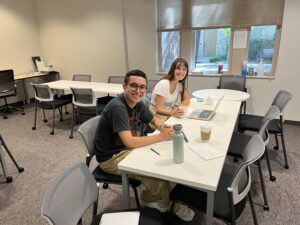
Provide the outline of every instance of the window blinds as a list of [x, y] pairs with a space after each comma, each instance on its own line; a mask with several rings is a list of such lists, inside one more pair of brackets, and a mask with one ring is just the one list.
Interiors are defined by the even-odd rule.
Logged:
[[244, 27], [262, 25], [281, 25], [282, 21], [284, 5], [284, 0], [157, 0], [157, 27], [158, 31], [183, 30], [224, 27]]

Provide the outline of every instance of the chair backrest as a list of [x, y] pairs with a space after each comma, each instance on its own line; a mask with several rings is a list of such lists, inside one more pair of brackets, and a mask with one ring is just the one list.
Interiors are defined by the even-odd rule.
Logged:
[[77, 74], [73, 75], [73, 76], [72, 80], [75, 81], [80, 81], [91, 82], [91, 75], [81, 74]]
[[53, 101], [54, 97], [54, 96], [49, 86], [48, 85], [40, 84], [35, 84], [31, 83], [32, 87], [33, 86], [35, 93], [35, 98], [40, 101]]
[[46, 218], [50, 224], [57, 225], [76, 225], [84, 213], [91, 204], [97, 201], [98, 190], [96, 181], [88, 168], [84, 162], [77, 162], [66, 168], [55, 178], [53, 182], [48, 189], [44, 197], [42, 205], [42, 216]]
[[246, 91], [246, 77], [238, 75], [222, 75], [219, 80], [219, 84], [218, 88], [224, 89], [228, 89], [242, 91]]
[[282, 90], [280, 90], [276, 95], [272, 103], [272, 105], [276, 105], [280, 110], [281, 111], [281, 115], [282, 115], [286, 107], [288, 102], [293, 98], [292, 94], [286, 91]]
[[124, 78], [126, 77], [122, 76], [109, 76], [108, 79], [108, 83], [110, 83], [123, 84], [124, 82]]
[[251, 185], [251, 176], [250, 172], [249, 165], [259, 159], [263, 154], [265, 150], [265, 146], [262, 138], [259, 134], [255, 134], [251, 139], [247, 145], [243, 155], [244, 162], [240, 165], [232, 180], [231, 184], [228, 189], [229, 192], [232, 192], [233, 201], [234, 205], [235, 205], [244, 199], [245, 199], [250, 189]]
[[269, 141], [269, 137], [267, 129], [269, 122], [280, 115], [280, 111], [278, 107], [274, 105], [270, 106], [270, 107], [265, 115], [262, 120], [262, 124], [258, 132], [262, 137], [265, 143], [265, 145], [267, 145]]
[[85, 107], [91, 107], [96, 106], [96, 98], [92, 89], [90, 88], [78, 88], [70, 87], [71, 91], [73, 95], [73, 101], [72, 99], [73, 104], [78, 106]]
[[95, 135], [101, 115], [98, 116], [94, 117], [86, 121], [82, 124], [79, 127], [78, 131], [79, 133], [82, 137], [84, 141], [88, 152], [91, 158], [92, 157], [94, 156], [94, 143]]
[[14, 81], [14, 73], [12, 69], [8, 70], [4, 70], [0, 71], [0, 84], [4, 84], [13, 83]]
[[147, 93], [152, 93], [153, 90], [158, 81], [159, 80], [148, 80], [147, 87]]

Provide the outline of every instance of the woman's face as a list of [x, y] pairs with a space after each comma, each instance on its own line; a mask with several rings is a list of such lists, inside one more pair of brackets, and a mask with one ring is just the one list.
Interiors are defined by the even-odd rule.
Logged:
[[186, 77], [187, 73], [187, 69], [184, 65], [183, 63], [178, 63], [178, 64], [174, 72], [174, 78], [179, 81], [183, 80]]

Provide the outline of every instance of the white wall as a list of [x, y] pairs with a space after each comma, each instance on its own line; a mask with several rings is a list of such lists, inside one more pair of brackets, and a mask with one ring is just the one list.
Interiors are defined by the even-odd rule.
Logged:
[[124, 74], [125, 70], [124, 55], [124, 48], [122, 24], [122, 6], [120, 0], [107, 1], [93, 0], [88, 0], [84, 1], [80, 0], [36, 0], [39, 20], [40, 34], [43, 52], [47, 63], [51, 63], [55, 69], [59, 71], [61, 75], [64, 79], [71, 79], [73, 74], [77, 73], [92, 74], [92, 81], [107, 81], [107, 76]]
[[[122, 9], [122, 1], [125, 3], [128, 55], [129, 68], [139, 68], [145, 71], [150, 78], [160, 78], [156, 74], [156, 53], [155, 0], [117, 0], [110, 1], [100, 0], [89, 0], [85, 1], [75, 0], [35, 0], [38, 14], [38, 21], [35, 16], [35, 7], [30, 0], [24, 0], [6, 1], [0, 0], [0, 24], [1, 34], [0, 39], [1, 55], [0, 68], [10, 66], [19, 71], [31, 70], [30, 56], [35, 55], [41, 55], [47, 63], [52, 63], [64, 79], [70, 79], [73, 73], [92, 73], [94, 81], [106, 81], [108, 75], [117, 75], [126, 73], [123, 32]], [[300, 73], [297, 67], [300, 60], [299, 54], [300, 50], [298, 24], [300, 20], [300, 1], [286, 0], [278, 62], [275, 80], [269, 80], [247, 79], [247, 87], [251, 97], [247, 105], [248, 112], [263, 115], [269, 106], [278, 90], [285, 89], [291, 92], [294, 96], [286, 111], [286, 119], [300, 121], [300, 107], [298, 107], [300, 95], [298, 90]], [[189, 82], [189, 87], [191, 91], [198, 89], [216, 87], [218, 83], [218, 78], [212, 77], [190, 77]], [[41, 53], [37, 38], [37, 22], [39, 27], [42, 52]], [[3, 48], [10, 53], [10, 57], [3, 60]], [[14, 28], [10, 30], [3, 22], [3, 18]], [[3, 27], [7, 32], [6, 37], [2, 36]]]
[[38, 25], [35, 4], [33, 0], [13, 0], [15, 1], [7, 0], [0, 0], [0, 69], [13, 69], [16, 74], [31, 72], [33, 68], [32, 65], [31, 57], [37, 55], [42, 55], [39, 38]]

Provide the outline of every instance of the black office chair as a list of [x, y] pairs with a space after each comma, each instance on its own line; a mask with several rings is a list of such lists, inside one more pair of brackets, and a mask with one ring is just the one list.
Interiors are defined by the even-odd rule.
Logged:
[[[109, 101], [111, 101], [114, 97], [109, 95], [109, 94], [106, 96], [98, 98], [98, 103], [100, 107], [105, 108], [105, 107]], [[110, 83], [123, 84], [124, 80], [124, 76], [109, 76], [107, 82], [108, 83]]]
[[[52, 225], [76, 225], [80, 223], [82, 217], [89, 207], [93, 204], [93, 220], [91, 225], [97, 225], [101, 224], [100, 221], [103, 215], [111, 212], [104, 212], [96, 216], [98, 204], [98, 193], [99, 195], [97, 184], [89, 169], [84, 162], [76, 162], [64, 169], [54, 180], [48, 189], [44, 197], [42, 205], [42, 216]], [[114, 211], [116, 217], [118, 217], [118, 213], [125, 212], [138, 211], [140, 212], [138, 225], [168, 225], [167, 220], [164, 215], [157, 210], [148, 208], [138, 210], [124, 210]], [[125, 220], [123, 224], [127, 224]]]
[[0, 161], [3, 171], [4, 176], [6, 180], [6, 183], [9, 183], [13, 181], [13, 178], [11, 176], [7, 176], [7, 172], [6, 165], [4, 160], [4, 156], [2, 148], [3, 145], [3, 147], [11, 159], [18, 170], [19, 173], [22, 173], [24, 170], [24, 168], [19, 166], [15, 159], [14, 158], [12, 154], [8, 148], [2, 137], [1, 133], [0, 135]]
[[91, 82], [91, 75], [83, 74], [74, 74], [72, 80], [75, 81], [80, 81]]
[[[247, 92], [246, 83], [246, 77], [239, 75], [221, 75], [219, 81], [218, 89], [227, 89], [240, 91]], [[246, 112], [246, 101], [243, 101], [241, 107], [241, 111], [239, 112], [242, 112], [242, 108], [245, 114]]]
[[71, 133], [69, 138], [73, 138], [74, 120], [75, 115], [76, 117], [78, 122], [81, 123], [81, 117], [90, 118], [100, 114], [103, 110], [103, 106], [98, 104], [94, 94], [93, 90], [89, 88], [76, 88], [70, 87], [71, 90], [73, 95], [72, 107], [73, 115], [72, 113], [71, 128]]
[[[87, 166], [89, 166], [91, 161], [95, 154], [94, 151], [94, 143], [95, 135], [97, 128], [101, 115], [95, 117], [88, 120], [82, 124], [80, 126], [78, 130], [83, 139], [87, 149], [86, 162]], [[103, 186], [104, 189], [108, 188], [108, 184], [113, 184], [122, 185], [122, 179], [120, 175], [115, 175], [104, 172], [98, 165], [93, 171], [93, 175], [98, 183], [104, 183]], [[129, 183], [132, 188], [133, 189], [136, 201], [137, 207], [140, 208], [140, 204], [137, 191], [137, 187], [141, 185], [140, 181], [133, 179], [129, 178]]]
[[[237, 170], [228, 169], [225, 165], [223, 169], [215, 195], [214, 202], [214, 217], [231, 224], [236, 225], [236, 220], [242, 213], [246, 204], [247, 196], [248, 196], [253, 216], [254, 224], [257, 224], [257, 220], [250, 190], [251, 186], [251, 175], [249, 165], [258, 160], [264, 154], [264, 143], [260, 135], [257, 134], [252, 137], [244, 152], [244, 162], [239, 166]], [[206, 212], [206, 208], [207, 196], [206, 192], [183, 185], [177, 184], [172, 191], [170, 197], [173, 202], [171, 208], [171, 213], [173, 210], [176, 202], [182, 202], [193, 208], [200, 209], [201, 211]]]
[[70, 99], [68, 94], [67, 96], [63, 95], [60, 97], [58, 97], [52, 93], [52, 92], [48, 85], [38, 84], [33, 84], [31, 83], [34, 89], [35, 93], [35, 109], [34, 124], [31, 130], [35, 130], [36, 128], [37, 109], [38, 107], [42, 109], [44, 118], [43, 122], [44, 120], [45, 124], [47, 121], [44, 110], [52, 110], [53, 112], [53, 118], [52, 131], [49, 133], [52, 135], [54, 134], [55, 118], [55, 109], [59, 108], [58, 109], [60, 114], [60, 121], [63, 121], [62, 112], [62, 106], [66, 105], [72, 102], [72, 99]]
[[[269, 176], [271, 181], [275, 181], [277, 177], [273, 176], [269, 159], [268, 154], [267, 144], [269, 143], [269, 133], [267, 129], [268, 124], [275, 118], [279, 116], [280, 115], [280, 111], [277, 106], [273, 105], [272, 105], [267, 112], [264, 117], [262, 121], [262, 124], [259, 131], [258, 132], [259, 135], [261, 135], [265, 143], [265, 152], [264, 154], [266, 157], [269, 172]], [[240, 158], [243, 159], [244, 153], [244, 149], [245, 151], [247, 145], [251, 139], [251, 136], [236, 132], [234, 132], [230, 142], [229, 149], [227, 154], [236, 158]], [[265, 210], [269, 210], [269, 207], [267, 199], [266, 190], [264, 183], [264, 180], [261, 167], [261, 159], [258, 159], [257, 162], [262, 190], [264, 200], [264, 204], [263, 209]]]
[[2, 115], [4, 119], [8, 119], [6, 115], [10, 110], [11, 109], [19, 111], [21, 111], [23, 116], [24, 114], [25, 116], [23, 105], [20, 106], [20, 107], [9, 105], [8, 106], [7, 99], [8, 97], [17, 96], [17, 87], [14, 81], [14, 74], [13, 70], [9, 69], [11, 70], [4, 70], [0, 71], [0, 99], [4, 99], [4, 105], [0, 107], [0, 110], [3, 110], [3, 115]]
[[[280, 90], [275, 97], [272, 103], [272, 105], [273, 105], [277, 106], [280, 110], [280, 115], [279, 120], [272, 120], [269, 124], [267, 128], [270, 134], [274, 134], [275, 135], [276, 145], [273, 149], [277, 150], [279, 149], [278, 136], [282, 137], [281, 138], [282, 144], [285, 163], [285, 168], [287, 169], [289, 168], [287, 156], [285, 143], [284, 136], [284, 130], [283, 126], [284, 120], [283, 115], [289, 101], [293, 98], [292, 94], [286, 91], [282, 90]], [[243, 132], [247, 130], [253, 131], [257, 131], [256, 132], [260, 129], [262, 122], [263, 117], [262, 116], [246, 114], [242, 114], [239, 116], [238, 127], [239, 131]]]

